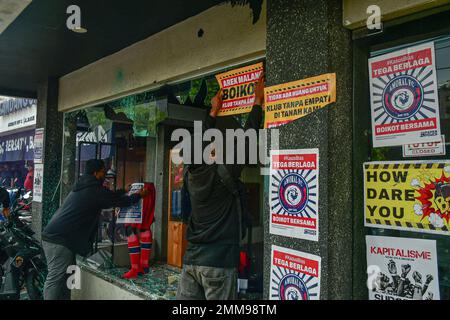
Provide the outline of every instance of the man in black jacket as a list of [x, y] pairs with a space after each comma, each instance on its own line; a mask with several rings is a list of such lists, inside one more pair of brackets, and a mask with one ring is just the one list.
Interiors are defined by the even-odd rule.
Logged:
[[147, 191], [143, 189], [138, 193], [128, 196], [123, 192], [112, 192], [102, 186], [106, 173], [103, 160], [87, 160], [85, 173], [74, 186], [72, 190], [44, 230], [42, 236], [43, 244], [48, 266], [48, 273], [44, 289], [44, 300], [70, 300], [70, 292], [66, 283], [68, 266], [76, 265], [75, 254], [86, 256], [92, 251], [93, 244], [97, 230], [99, 217], [102, 209], [106, 209], [114, 207], [128, 207], [147, 195]]
[[[220, 164], [194, 164], [188, 166], [185, 185], [189, 194], [192, 211], [188, 225], [187, 236], [188, 244], [184, 259], [184, 265], [177, 294], [177, 299], [184, 300], [222, 300], [237, 299], [237, 271], [239, 263], [239, 240], [241, 221], [236, 197], [224, 182], [219, 170], [226, 168], [229, 177], [237, 182], [240, 176], [245, 164], [229, 164], [224, 160], [225, 166], [219, 168]], [[221, 91], [212, 99], [212, 109], [203, 125], [204, 129], [217, 128], [223, 133], [228, 129], [237, 129], [231, 118], [215, 120], [222, 106]], [[264, 79], [262, 75], [256, 86], [255, 91], [256, 96], [254, 105], [248, 117], [244, 130], [251, 129], [259, 130], [262, 120], [262, 107], [264, 103]], [[246, 152], [245, 159], [248, 159], [248, 150], [237, 150], [234, 145], [235, 152]], [[226, 155], [225, 149], [222, 155]]]

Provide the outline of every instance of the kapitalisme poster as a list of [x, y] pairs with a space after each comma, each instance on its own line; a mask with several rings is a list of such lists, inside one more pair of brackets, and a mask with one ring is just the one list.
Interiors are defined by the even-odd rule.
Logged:
[[[127, 224], [142, 223], [142, 206], [143, 202], [141, 198], [135, 205], [128, 207], [124, 208], [120, 208], [119, 215], [118, 213], [117, 223], [120, 224]], [[132, 184], [131, 188], [128, 194], [130, 195], [137, 192], [144, 187], [144, 183], [136, 183]]]
[[373, 147], [398, 146], [413, 143], [437, 142], [441, 138], [438, 91], [436, 74], [434, 42], [408, 48], [391, 53], [375, 57], [369, 60], [370, 91]]
[[376, 162], [364, 164], [364, 178], [365, 226], [371, 227], [450, 235], [449, 229], [450, 209], [450, 161], [415, 161], [393, 162]]
[[272, 245], [271, 254], [270, 292], [270, 300], [320, 300], [320, 287], [321, 257], [294, 250], [280, 247]]
[[263, 71], [263, 62], [244, 67], [220, 74], [216, 75], [216, 78], [222, 90], [222, 95], [223, 101], [222, 108], [217, 116], [225, 116], [246, 113], [250, 112], [254, 104], [255, 98], [255, 85], [259, 79]]
[[436, 240], [428, 240], [405, 238], [374, 236], [366, 236], [367, 253], [369, 300], [440, 300], [436, 244]]
[[319, 216], [318, 212], [319, 192], [318, 184], [319, 178], [319, 149], [306, 149], [302, 150], [271, 150], [270, 177], [270, 233], [273, 234], [314, 241], [318, 241], [319, 233]]
[[336, 73], [330, 73], [306, 79], [265, 88], [265, 128], [274, 128], [288, 123], [305, 116], [332, 103], [336, 102]]

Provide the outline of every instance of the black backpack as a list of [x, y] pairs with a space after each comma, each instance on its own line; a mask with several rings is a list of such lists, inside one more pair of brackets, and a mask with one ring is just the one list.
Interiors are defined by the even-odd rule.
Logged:
[[[246, 235], [247, 229], [252, 227], [251, 217], [248, 204], [248, 192], [244, 183], [238, 179], [233, 179], [225, 165], [221, 164], [217, 166], [217, 172], [222, 182], [225, 186], [233, 195], [237, 203], [238, 212], [240, 227], [240, 239], [243, 239]], [[190, 199], [187, 182], [189, 166], [187, 165], [184, 169], [183, 187], [181, 193], [181, 212], [182, 220], [187, 223], [189, 221], [191, 214], [191, 209]]]

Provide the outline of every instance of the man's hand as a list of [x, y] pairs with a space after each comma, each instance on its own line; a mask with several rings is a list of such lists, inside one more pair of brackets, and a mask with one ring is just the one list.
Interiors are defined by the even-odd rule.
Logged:
[[211, 105], [212, 107], [210, 112], [210, 116], [214, 118], [217, 117], [217, 116], [220, 111], [221, 110], [223, 101], [222, 96], [222, 89], [220, 89], [217, 93], [212, 99], [211, 101]]
[[139, 194], [141, 197], [142, 198], [146, 197], [147, 195], [148, 197], [149, 192], [146, 188], [142, 188], [141, 190], [140, 188]]
[[265, 74], [263, 73], [262, 72], [258, 81], [255, 86], [255, 100], [254, 104], [263, 107], [265, 104], [264, 92], [265, 80]]
[[10, 214], [10, 209], [8, 208], [3, 208], [3, 215], [5, 218], [9, 218]]

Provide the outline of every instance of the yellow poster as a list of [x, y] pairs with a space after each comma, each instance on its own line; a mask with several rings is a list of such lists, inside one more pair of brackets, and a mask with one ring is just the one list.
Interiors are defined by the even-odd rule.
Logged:
[[218, 116], [225, 116], [246, 113], [250, 112], [254, 103], [255, 97], [255, 85], [263, 71], [263, 62], [237, 69], [217, 75], [216, 77], [221, 89], [223, 89], [222, 95], [223, 101], [222, 108]]
[[449, 235], [450, 201], [450, 161], [386, 162], [364, 163], [364, 176], [365, 226], [370, 227], [442, 234]]
[[265, 88], [265, 128], [271, 128], [283, 125], [305, 116], [332, 103], [336, 102], [336, 73], [330, 73], [306, 79], [283, 84]]

